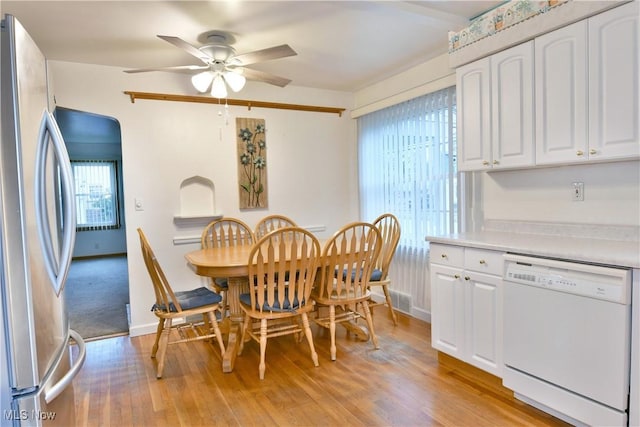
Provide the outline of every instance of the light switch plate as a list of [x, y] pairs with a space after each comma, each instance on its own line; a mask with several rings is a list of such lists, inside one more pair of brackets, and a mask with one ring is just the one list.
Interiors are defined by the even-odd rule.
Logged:
[[584, 183], [582, 182], [573, 182], [573, 187], [572, 200], [575, 201], [584, 201]]

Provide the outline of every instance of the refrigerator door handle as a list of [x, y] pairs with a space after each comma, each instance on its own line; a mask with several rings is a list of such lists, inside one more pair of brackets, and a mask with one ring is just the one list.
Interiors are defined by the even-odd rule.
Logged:
[[[45, 261], [46, 269], [58, 297], [64, 286], [71, 264], [76, 234], [76, 215], [74, 182], [70, 162], [64, 140], [54, 117], [50, 112], [45, 109], [41, 122], [39, 134], [36, 161], [35, 191], [36, 195], [37, 226]], [[50, 136], [60, 173], [62, 204], [63, 214], [62, 219], [64, 223], [63, 229], [62, 244], [59, 263], [57, 262], [52, 241], [49, 215], [47, 207], [46, 184], [46, 164], [49, 145]]]
[[[86, 351], [84, 339], [75, 331], [69, 328], [69, 338], [73, 338], [78, 345], [79, 353], [77, 358], [69, 370], [59, 381], [49, 388], [45, 390], [44, 395], [46, 403], [48, 403], [55, 399], [73, 380], [83, 365], [86, 358]], [[51, 372], [56, 371], [53, 368]]]

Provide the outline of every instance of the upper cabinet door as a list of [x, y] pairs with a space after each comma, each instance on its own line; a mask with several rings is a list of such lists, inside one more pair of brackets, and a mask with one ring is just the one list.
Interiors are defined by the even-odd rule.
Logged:
[[491, 169], [491, 126], [490, 58], [485, 58], [458, 68], [456, 72], [457, 86], [457, 101], [458, 109], [457, 113], [458, 163], [458, 170], [463, 171]]
[[587, 21], [581, 21], [571, 25], [536, 38], [535, 43], [535, 52], [536, 158], [536, 164], [547, 164], [576, 162], [587, 158]]
[[639, 104], [640, 92], [639, 39], [640, 35], [638, 2], [634, 1], [589, 19], [589, 156], [591, 160], [631, 157], [640, 155], [640, 145], [639, 126], [640, 108]]
[[534, 166], [534, 135], [533, 53], [533, 40], [506, 50], [491, 56], [492, 119], [492, 159], [493, 168], [527, 166]]

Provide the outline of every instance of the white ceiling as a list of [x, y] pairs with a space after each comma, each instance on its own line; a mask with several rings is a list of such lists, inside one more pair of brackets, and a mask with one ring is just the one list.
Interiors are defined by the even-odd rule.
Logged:
[[448, 51], [447, 32], [465, 27], [470, 19], [504, 2], [498, 1], [243, 1], [236, 0], [214, 1], [1, 1], [1, 14], [12, 13], [27, 29], [49, 59], [130, 68], [141, 68], [196, 64], [201, 65], [198, 60], [155, 35], [177, 36], [197, 47], [203, 45], [201, 35], [212, 30], [223, 30], [231, 33], [236, 39], [234, 47], [239, 54], [288, 43], [299, 55], [258, 64], [251, 67], [291, 79], [293, 85], [335, 90], [355, 91]]

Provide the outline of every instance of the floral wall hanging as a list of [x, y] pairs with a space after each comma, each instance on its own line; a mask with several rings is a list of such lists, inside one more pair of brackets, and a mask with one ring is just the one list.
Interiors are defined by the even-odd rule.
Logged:
[[239, 195], [239, 204], [240, 209], [255, 209], [268, 207], [267, 175], [265, 121], [264, 119], [242, 118], [236, 118], [237, 140], [238, 173]]

